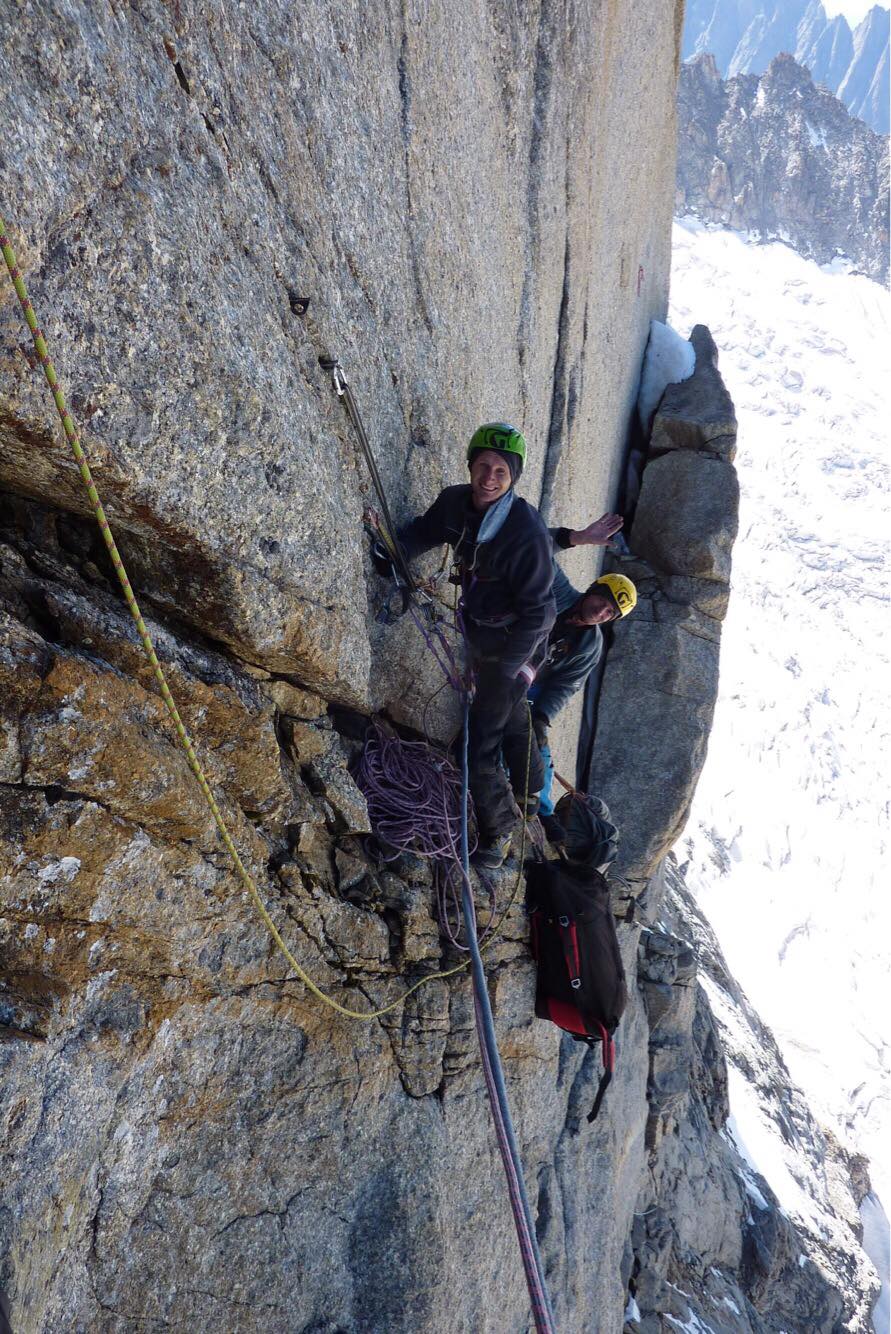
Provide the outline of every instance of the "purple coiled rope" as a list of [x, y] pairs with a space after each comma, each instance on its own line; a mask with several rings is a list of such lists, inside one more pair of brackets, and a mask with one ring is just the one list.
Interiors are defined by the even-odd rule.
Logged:
[[400, 854], [410, 852], [422, 857], [434, 859], [453, 858], [460, 835], [461, 813], [461, 775], [445, 756], [439, 756], [427, 743], [406, 741], [389, 735], [376, 724], [369, 734], [354, 777], [366, 798], [371, 825], [379, 840], [394, 851], [383, 850], [384, 860], [393, 860]]
[[[461, 915], [461, 887], [463, 873], [460, 864], [461, 774], [447, 757], [438, 753], [428, 743], [407, 741], [391, 735], [376, 724], [370, 731], [355, 773], [356, 781], [366, 798], [371, 826], [379, 842], [383, 861], [393, 861], [403, 854], [412, 854], [432, 861], [440, 927], [453, 946], [461, 950], [468, 948], [459, 942], [457, 934]], [[489, 920], [480, 937], [484, 940], [497, 915], [497, 900], [493, 884], [487, 877], [484, 882], [489, 895]]]

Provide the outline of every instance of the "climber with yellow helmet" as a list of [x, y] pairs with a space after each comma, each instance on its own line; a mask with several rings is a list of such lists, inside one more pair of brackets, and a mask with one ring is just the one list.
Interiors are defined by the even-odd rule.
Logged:
[[[602, 625], [628, 615], [636, 606], [637, 594], [633, 581], [619, 573], [602, 573], [583, 593], [576, 589], [555, 562], [553, 588], [557, 610], [557, 618], [549, 636], [547, 659], [529, 692], [534, 730], [546, 773], [545, 782], [539, 796], [539, 816], [549, 840], [555, 843], [562, 841], [562, 828], [554, 815], [550, 792], [553, 769], [548, 741], [548, 729], [555, 716], [584, 684], [601, 659], [603, 648]], [[561, 549], [586, 545], [607, 546], [622, 526], [622, 516], [607, 513], [579, 531], [559, 527], [550, 530], [556, 548]]]

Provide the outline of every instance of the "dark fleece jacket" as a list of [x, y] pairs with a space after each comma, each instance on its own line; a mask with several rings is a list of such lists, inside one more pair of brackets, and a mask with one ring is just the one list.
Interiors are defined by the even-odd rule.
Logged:
[[452, 547], [462, 570], [468, 635], [478, 656], [498, 660], [502, 674], [512, 679], [544, 643], [557, 613], [552, 592], [553, 572], [551, 537], [536, 509], [516, 495], [502, 527], [491, 540], [478, 545], [476, 538], [484, 514], [473, 509], [469, 484], [445, 488], [425, 514], [410, 522], [398, 535], [409, 558], [447, 542]]

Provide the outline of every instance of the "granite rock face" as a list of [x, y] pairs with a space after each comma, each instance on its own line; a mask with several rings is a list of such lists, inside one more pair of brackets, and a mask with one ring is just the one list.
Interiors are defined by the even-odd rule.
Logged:
[[642, 558], [672, 574], [729, 583], [731, 547], [735, 533], [728, 525], [726, 516], [738, 506], [739, 491], [733, 464], [685, 451], [678, 451], [650, 461], [636, 511], [637, 547]]
[[737, 424], [733, 402], [724, 384], [718, 368], [718, 351], [706, 326], [698, 325], [691, 331], [690, 342], [694, 350], [696, 375], [694, 384], [687, 380], [673, 384], [658, 405], [658, 414], [653, 420], [650, 441], [650, 454], [656, 456], [673, 449], [686, 449], [701, 453], [708, 453], [731, 463], [735, 460]]
[[[397, 1001], [407, 983], [456, 961], [440, 930], [429, 870], [418, 858], [380, 865], [365, 837], [369, 812], [350, 771], [369, 702], [417, 724], [433, 679], [413, 630], [376, 622], [380, 594], [362, 562], [361, 510], [368, 491], [344, 414], [316, 365], [321, 351], [339, 350], [350, 373], [398, 516], [419, 509], [453, 473], [461, 442], [481, 417], [514, 416], [534, 444], [525, 493], [568, 522], [605, 508], [617, 476], [649, 319], [665, 312], [679, 10], [672, 5], [431, 8], [162, 4], [4, 8], [2, 205], [167, 675], [249, 872], [300, 966], [340, 1003], [361, 1010]], [[485, 1099], [466, 974], [435, 980], [374, 1023], [346, 1023], [291, 977], [233, 871], [173, 734], [58, 434], [11, 295], [0, 307], [0, 1285], [10, 1295], [16, 1334], [180, 1329], [265, 1334], [529, 1329], [528, 1305]], [[648, 1318], [669, 1324], [681, 1302], [672, 1286], [693, 1249], [665, 1245], [658, 1215], [703, 1198], [738, 1288], [769, 1323], [776, 1303], [756, 1264], [771, 1230], [793, 1244], [770, 1208], [746, 1262], [747, 1214], [729, 1176], [714, 1173], [727, 1099], [716, 1027], [688, 989], [693, 977], [681, 925], [659, 932], [664, 876], [648, 874], [673, 836], [704, 746], [724, 577], [645, 573], [650, 611], [639, 616], [688, 655], [666, 667], [668, 696], [692, 700], [693, 725], [654, 733], [666, 800], [634, 810], [640, 919], [618, 925], [631, 991], [615, 1077], [597, 1123], [587, 1126], [599, 1058], [532, 1017], [533, 975], [516, 864], [496, 878], [506, 921], [486, 957], [489, 984], [526, 1174], [559, 1326], [617, 1334], [635, 1290]], [[697, 373], [710, 378], [701, 416], [665, 396], [659, 452], [730, 463], [725, 443], [733, 406], [716, 397], [712, 348]], [[628, 674], [622, 707], [642, 718], [652, 706], [652, 679]], [[831, 1282], [812, 1276], [810, 1301], [839, 1307]], [[616, 763], [630, 797], [638, 780], [628, 747]], [[677, 1137], [690, 1150], [684, 1165], [658, 1166]]]
[[[639, 976], [651, 1029], [648, 1086], [648, 1172], [636, 1206], [630, 1286], [639, 1318], [625, 1328], [638, 1334], [662, 1334], [680, 1323], [730, 1334], [805, 1329], [831, 1334], [839, 1329], [871, 1331], [870, 1311], [878, 1295], [878, 1278], [859, 1244], [863, 1236], [857, 1208], [867, 1188], [857, 1164], [818, 1123], [790, 1076], [772, 1034], [761, 1023], [731, 975], [713, 933], [699, 911], [674, 857], [669, 855], [648, 888], [648, 913], [662, 924], [641, 934]], [[751, 1161], [753, 1144], [763, 1153], [771, 1141], [780, 1200]], [[757, 1106], [761, 1129], [750, 1106], [738, 1099], [740, 1083]]]
[[682, 65], [678, 97], [679, 130], [676, 211], [772, 239], [783, 240], [808, 257], [825, 264], [838, 255], [846, 256], [858, 269], [877, 281], [887, 283], [889, 237], [888, 140], [848, 113], [841, 101], [815, 84], [807, 70], [788, 55], [776, 55], [762, 76], [740, 75], [723, 81], [711, 55], [702, 55]]
[[[530, 440], [525, 495], [601, 509], [612, 486], [650, 319], [665, 313], [680, 11], [673, 0], [577, 9], [569, 4], [395, 5], [184, 3], [111, 7], [82, 0], [64, 8], [46, 3], [0, 9], [3, 123], [14, 128], [0, 155], [2, 209], [136, 587], [160, 616], [175, 617], [255, 663], [353, 706], [372, 701], [419, 723], [418, 698], [439, 683], [426, 668], [419, 637], [374, 625], [378, 577], [366, 585], [361, 509], [373, 496], [346, 417], [317, 361], [321, 354], [339, 354], [358, 398], [398, 523], [428, 506], [444, 483], [464, 479], [463, 444], [481, 420], [513, 419]], [[0, 485], [83, 514], [86, 503], [12, 301], [0, 305]]]
[[[433, 983], [374, 1024], [348, 1024], [317, 1003], [288, 973], [233, 875], [154, 695], [125, 609], [90, 561], [72, 557], [72, 520], [27, 500], [0, 506], [0, 717], [6, 762], [0, 786], [0, 1156], [0, 1285], [11, 1294], [16, 1331], [243, 1330], [527, 1330], [528, 1308], [480, 1074], [467, 975]], [[778, 1330], [791, 1308], [838, 1314], [851, 1306], [816, 1265], [796, 1262], [804, 1242], [759, 1182], [765, 1205], [753, 1222], [744, 1166], [726, 1141], [727, 1066], [716, 1024], [697, 984], [702, 926], [680, 895], [670, 862], [650, 878], [635, 922], [618, 925], [631, 994], [618, 1036], [618, 1069], [596, 1124], [585, 1122], [599, 1074], [599, 1058], [531, 1017], [533, 980], [524, 913], [516, 902], [487, 958], [490, 988], [537, 1226], [560, 1327], [620, 1331], [631, 1298], [643, 1318], [628, 1328], [667, 1331], [671, 1320], [737, 1305], [747, 1316], [727, 1330]], [[396, 999], [408, 982], [455, 959], [440, 935], [428, 871], [405, 860], [396, 873], [370, 859], [359, 834], [368, 816], [345, 767], [355, 743], [320, 712], [320, 697], [252, 670], [187, 634], [150, 626], [235, 836], [273, 916], [304, 969], [339, 1001], [360, 1010]], [[870, 1279], [852, 1233], [851, 1187], [839, 1158], [832, 1199], [840, 1221], [828, 1255], [852, 1291]], [[764, 1079], [786, 1103], [785, 1074], [766, 1063]], [[516, 883], [513, 867], [498, 878], [504, 903]], [[639, 810], [656, 838], [659, 810]]]
[[864, 120], [880, 133], [888, 134], [891, 127], [891, 110], [889, 106], [889, 89], [891, 85], [891, 55], [888, 50], [891, 39], [891, 16], [887, 7], [875, 3], [853, 31], [851, 61], [838, 86], [838, 96], [853, 114]]
[[[348, 1024], [317, 1003], [288, 973], [233, 875], [149, 685], [138, 644], [121, 600], [88, 555], [83, 522], [24, 499], [5, 499], [0, 512], [0, 657], [4, 775], [0, 785], [0, 1142], [4, 1185], [0, 1207], [0, 1284], [11, 1294], [16, 1331], [165, 1329], [305, 1330], [527, 1330], [529, 1314], [480, 1075], [467, 976], [429, 983], [404, 1006], [370, 1025]], [[640, 905], [645, 922], [618, 925], [632, 994], [619, 1033], [618, 1070], [596, 1124], [585, 1122], [599, 1073], [597, 1057], [531, 1017], [533, 980], [523, 910], [515, 903], [487, 960], [491, 993], [540, 1241], [561, 1327], [620, 1331], [630, 1299], [654, 1331], [690, 1309], [706, 1313], [702, 1274], [716, 1301], [747, 1301], [748, 1330], [775, 1329], [776, 1285], [764, 1280], [765, 1255], [797, 1253], [796, 1232], [769, 1206], [751, 1243], [741, 1169], [722, 1138], [727, 1109], [726, 1065], [713, 1019], [694, 989], [695, 962], [680, 919], [672, 934], [654, 923], [665, 916], [665, 869], [651, 879]], [[150, 628], [232, 829], [276, 923], [309, 975], [341, 1002], [359, 1009], [394, 1001], [408, 982], [454, 959], [440, 935], [428, 871], [405, 860], [397, 874], [369, 859], [359, 833], [368, 817], [347, 776], [354, 741], [334, 727], [320, 697], [255, 669], [187, 634], [154, 622]], [[816, 1268], [792, 1272], [791, 1299], [839, 1311], [843, 1300]], [[658, 808], [636, 817], [652, 843], [663, 836]], [[512, 869], [498, 878], [504, 902], [515, 888]], [[855, 1242], [838, 1257], [857, 1267]]]
[[[57, 538], [62, 516], [21, 500], [3, 505], [0, 550], [0, 713], [5, 761], [0, 793], [0, 1154], [0, 1284], [11, 1293], [16, 1331], [127, 1330], [145, 1327], [248, 1331], [526, 1329], [527, 1301], [482, 1084], [467, 974], [431, 983], [398, 1009], [371, 1024], [346, 1023], [294, 982], [237, 882], [156, 696], [145, 688], [139, 645], [119, 598], [85, 577]], [[370, 861], [360, 838], [368, 813], [346, 767], [352, 744], [317, 713], [317, 696], [247, 673], [236, 659], [153, 623], [158, 649], [232, 831], [277, 923], [304, 969], [339, 1001], [361, 1011], [396, 1000], [409, 982], [456, 960], [438, 931], [430, 873], [419, 863], [395, 873]], [[521, 892], [486, 960], [528, 1180], [559, 1316], [565, 1325], [609, 1312], [603, 1328], [618, 1329], [624, 1303], [622, 1269], [643, 1150], [647, 1022], [636, 995], [622, 1026], [628, 1053], [610, 1091], [610, 1109], [592, 1130], [585, 1121], [598, 1076], [594, 1055], [531, 1018], [532, 976]], [[626, 966], [633, 973], [638, 929], [622, 928]], [[516, 867], [498, 878], [503, 904], [515, 889]]]
[[615, 624], [600, 689], [589, 788], [604, 798], [624, 831], [616, 869], [638, 895], [682, 830], [704, 761], [717, 691], [720, 631], [729, 596], [730, 556], [738, 525], [738, 486], [734, 466], [736, 423], [732, 404], [719, 374], [715, 344], [705, 326], [697, 326], [690, 337], [697, 355], [693, 376], [667, 389], [656, 412], [629, 543], [632, 556], [610, 559], [613, 567], [630, 576], [638, 587], [639, 603], [633, 615]]
[[[466, 6], [99, 4], [0, 8], [3, 215], [160, 655], [246, 863], [296, 957], [321, 986], [358, 1010], [395, 1000], [409, 981], [447, 960], [425, 868], [378, 869], [362, 850], [367, 811], [347, 771], [353, 743], [333, 726], [328, 706], [378, 707], [417, 725], [437, 680], [411, 625], [378, 623], [383, 591], [364, 561], [363, 505], [374, 499], [347, 419], [317, 358], [338, 353], [358, 399], [397, 521], [427, 507], [443, 484], [464, 477], [463, 444], [481, 419], [515, 419], [531, 443], [525, 495], [585, 515], [605, 509], [617, 474], [650, 319], [664, 316], [668, 285], [680, 8], [671, 0], [580, 9], [566, 3]], [[0, 1284], [11, 1295], [16, 1331], [175, 1329], [240, 1331], [526, 1329], [528, 1306], [485, 1103], [466, 977], [432, 983], [379, 1023], [352, 1026], [319, 1006], [287, 973], [231, 869], [156, 699], [9, 287], [0, 302], [0, 484], [3, 496], [0, 991]], [[530, 1018], [532, 975], [522, 909], [515, 905], [489, 958], [490, 982], [520, 1140], [559, 1319], [619, 1329], [625, 1300], [623, 1266], [643, 1151], [647, 1024], [636, 995], [623, 1024], [628, 1051], [599, 1125], [587, 1128], [596, 1059]], [[637, 928], [626, 926], [622, 945], [632, 971]]]

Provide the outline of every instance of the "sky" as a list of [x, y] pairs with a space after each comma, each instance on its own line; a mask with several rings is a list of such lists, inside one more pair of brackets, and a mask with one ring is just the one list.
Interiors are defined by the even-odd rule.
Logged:
[[[839, 13], [843, 14], [853, 29], [874, 5], [875, 0], [823, 0], [823, 6], [829, 18], [835, 17]], [[883, 5], [882, 8], [888, 8], [888, 5]]]

